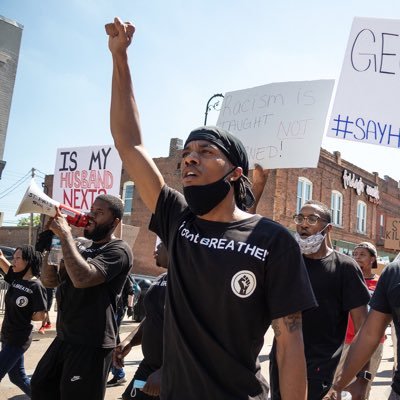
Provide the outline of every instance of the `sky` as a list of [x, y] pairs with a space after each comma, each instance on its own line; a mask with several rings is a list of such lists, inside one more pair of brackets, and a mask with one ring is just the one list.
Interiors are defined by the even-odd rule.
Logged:
[[[218, 1], [140, 0], [43, 0], [36, 2], [29, 0], [0, 0], [0, 14], [24, 26], [4, 156], [7, 163], [0, 181], [0, 210], [5, 212], [3, 225], [16, 225], [15, 212], [28, 186], [31, 168], [37, 169], [37, 182], [42, 183], [44, 174], [54, 174], [56, 148], [112, 144], [109, 126], [109, 111], [112, 64], [103, 25], [117, 16], [136, 25], [136, 31], [129, 55], [137, 102], [140, 110], [144, 141], [152, 157], [168, 156], [170, 138], [185, 138], [192, 129], [203, 124], [207, 100], [213, 95], [276, 82], [339, 78], [353, 17], [400, 18], [400, 2], [396, 0], [337, 0], [333, 2], [313, 1], [222, 0]], [[399, 150], [323, 137], [322, 147], [332, 152], [338, 150], [344, 159], [370, 172], [377, 171], [382, 178], [385, 174], [400, 181]], [[216, 124], [218, 112], [213, 110], [208, 115], [208, 124]]]

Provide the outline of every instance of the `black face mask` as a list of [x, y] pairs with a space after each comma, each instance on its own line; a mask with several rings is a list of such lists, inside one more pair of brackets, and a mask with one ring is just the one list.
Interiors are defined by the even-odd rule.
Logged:
[[24, 268], [25, 269], [19, 272], [14, 272], [14, 271], [13, 269], [14, 275], [14, 277], [18, 279], [23, 279], [23, 278], [28, 271], [30, 267], [28, 263], [27, 266]]
[[183, 192], [188, 206], [193, 213], [200, 216], [206, 214], [219, 204], [227, 195], [231, 187], [230, 181], [229, 183], [224, 179], [237, 168], [235, 167], [219, 180], [213, 183], [204, 185], [195, 185], [184, 187]]

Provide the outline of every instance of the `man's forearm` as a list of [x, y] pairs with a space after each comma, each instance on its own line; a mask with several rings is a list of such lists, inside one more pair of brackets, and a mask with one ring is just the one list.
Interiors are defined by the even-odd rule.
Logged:
[[133, 92], [133, 86], [129, 67], [127, 54], [118, 54], [113, 57], [112, 95], [111, 100], [111, 131], [117, 148], [120, 152], [132, 146], [139, 145], [142, 143], [140, 130], [139, 115]]
[[142, 143], [139, 113], [134, 96], [132, 81], [127, 59], [127, 55], [119, 53], [113, 56], [112, 98], [111, 101], [111, 131], [116, 147], [123, 162], [128, 175], [133, 179], [142, 199], [151, 212], [155, 211], [157, 201], [160, 191], [164, 184], [163, 178], [161, 174], [153, 160], [147, 152]]
[[132, 344], [131, 345], [131, 346], [135, 346], [141, 344], [142, 338], [142, 334], [143, 330], [142, 326], [145, 320], [145, 317], [138, 326], [123, 340], [123, 342]]
[[48, 253], [46, 253], [43, 258], [42, 267], [41, 272], [40, 279], [43, 285], [48, 288], [54, 288], [58, 286], [59, 284], [59, 278], [56, 265], [52, 265], [48, 264]]
[[342, 390], [348, 385], [358, 372], [360, 372], [370, 359], [372, 355], [377, 347], [386, 327], [391, 320], [390, 315], [371, 310], [365, 323], [356, 336], [350, 347], [349, 352], [346, 358], [341, 374], [339, 374], [334, 384], [334, 388]]
[[105, 277], [100, 273], [98, 269], [86, 261], [80, 254], [70, 233], [60, 238], [62, 248], [64, 264], [69, 277], [76, 288], [84, 288], [98, 285], [105, 281]]
[[333, 385], [334, 389], [339, 391], [344, 390], [345, 387], [349, 385], [358, 372], [362, 370], [365, 365], [367, 364], [375, 349], [375, 345], [374, 343], [363, 338], [361, 341], [357, 341], [357, 338], [351, 345], [348, 354], [345, 361], [345, 366], [342, 370], [338, 375], [336, 380]]
[[301, 313], [297, 313], [281, 318], [274, 320], [272, 326], [274, 330], [276, 341], [276, 355], [279, 372], [279, 382], [281, 396], [282, 400], [305, 400], [307, 397], [307, 378], [302, 331], [302, 322]]
[[294, 347], [284, 349], [282, 353], [278, 356], [279, 378], [281, 396], [282, 400], [303, 400], [307, 398], [307, 389], [306, 366], [303, 347], [299, 342], [298, 346], [292, 346]]

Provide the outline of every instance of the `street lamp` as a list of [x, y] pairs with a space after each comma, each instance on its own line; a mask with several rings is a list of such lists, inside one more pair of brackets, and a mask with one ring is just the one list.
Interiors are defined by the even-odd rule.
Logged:
[[211, 111], [211, 107], [212, 109], [217, 110], [218, 105], [219, 107], [220, 100], [216, 100], [213, 104], [210, 105], [211, 102], [216, 98], [220, 97], [224, 98], [224, 95], [222, 94], [214, 94], [208, 101], [206, 107], [205, 116], [204, 125], [207, 125], [207, 122], [208, 112]]

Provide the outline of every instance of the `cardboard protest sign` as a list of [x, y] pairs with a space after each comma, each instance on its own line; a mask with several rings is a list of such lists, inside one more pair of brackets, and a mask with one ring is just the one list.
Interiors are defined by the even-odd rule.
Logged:
[[53, 184], [53, 198], [61, 203], [85, 212], [89, 211], [92, 204], [97, 196], [101, 194], [111, 194], [119, 197], [122, 162], [114, 146], [108, 145], [96, 146], [57, 149], [57, 153]]
[[246, 148], [251, 168], [256, 162], [265, 168], [284, 168], [313, 167], [317, 166], [322, 138], [334, 82], [333, 80], [318, 80], [313, 81], [273, 83], [253, 88], [226, 93], [220, 111], [217, 126], [222, 127], [241, 139]]
[[400, 20], [377, 19], [371, 18], [355, 18], [353, 22], [332, 111], [327, 128], [327, 136], [365, 143], [398, 148], [400, 147], [400, 114], [398, 110], [398, 95], [400, 88]]
[[385, 236], [384, 247], [388, 249], [400, 250], [400, 219], [398, 218], [387, 218], [387, 221], [385, 231]]

